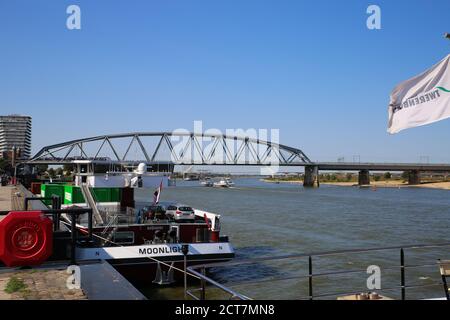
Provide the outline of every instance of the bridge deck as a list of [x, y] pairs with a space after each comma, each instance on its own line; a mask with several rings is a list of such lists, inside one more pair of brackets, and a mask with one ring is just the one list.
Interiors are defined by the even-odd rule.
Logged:
[[[317, 166], [319, 170], [342, 171], [357, 171], [361, 170], [378, 171], [404, 171], [411, 170], [441, 172], [450, 172], [450, 164], [445, 164], [431, 163], [427, 164], [421, 163], [382, 163], [360, 162], [313, 162], [309, 163], [297, 162], [292, 163], [286, 163], [272, 164], [282, 167], [286, 167]], [[137, 162], [143, 162], [149, 165], [158, 165], [167, 164], [174, 165], [223, 166], [269, 166], [270, 164], [252, 163], [201, 163], [181, 162], [179, 163], [167, 161], [156, 162], [149, 162], [142, 160]], [[24, 162], [32, 165], [45, 164], [49, 165], [52, 164], [57, 165], [74, 163], [72, 160], [49, 159], [47, 160], [37, 160]], [[135, 164], [137, 160], [131, 161], [126, 161], [108, 160], [107, 162], [121, 164]], [[96, 161], [99, 162], [104, 162], [106, 161]]]
[[352, 162], [346, 163], [342, 162], [338, 162], [334, 163], [330, 162], [328, 163], [314, 163], [313, 165], [317, 165], [319, 170], [335, 170], [350, 171], [354, 170], [357, 171], [361, 170], [378, 171], [402, 171], [413, 170], [422, 171], [445, 172], [450, 171], [450, 164], [435, 164], [413, 163], [368, 163]]

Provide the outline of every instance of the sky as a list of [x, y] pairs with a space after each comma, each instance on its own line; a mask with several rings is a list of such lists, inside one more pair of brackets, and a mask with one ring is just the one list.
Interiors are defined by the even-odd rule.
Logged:
[[[314, 161], [335, 161], [342, 157], [350, 161], [356, 156], [361, 161], [394, 162], [450, 162], [450, 120], [403, 131], [395, 135], [387, 134], [387, 108], [390, 93], [396, 84], [422, 72], [450, 53], [450, 41], [443, 38], [443, 34], [450, 31], [450, 0], [370, 1], [204, 0], [90, 1], [12, 1], [0, 0], [0, 114], [25, 114], [33, 117], [33, 152], [46, 145], [89, 136], [138, 131], [170, 131], [180, 128], [193, 130], [194, 120], [203, 121], [203, 129], [280, 129], [280, 143], [301, 149]], [[377, 4], [381, 10], [381, 30], [369, 30], [366, 25], [367, 6]], [[81, 8], [81, 30], [70, 30], [66, 27], [67, 7], [74, 4]]]

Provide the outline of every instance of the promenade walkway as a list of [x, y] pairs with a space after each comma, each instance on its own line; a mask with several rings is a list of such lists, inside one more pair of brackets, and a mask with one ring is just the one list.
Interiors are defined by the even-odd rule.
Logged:
[[[52, 270], [46, 270], [33, 269], [29, 270], [13, 271], [10, 272], [0, 273], [0, 300], [85, 300], [87, 298], [82, 289], [68, 289], [66, 283], [68, 275], [65, 269], [61, 270], [54, 269]], [[8, 292], [7, 287], [13, 288], [13, 292]]]
[[[14, 187], [12, 186], [0, 186], [0, 211], [6, 211], [11, 210], [11, 206], [12, 192], [14, 189]], [[0, 220], [2, 220], [3, 216], [0, 216]]]

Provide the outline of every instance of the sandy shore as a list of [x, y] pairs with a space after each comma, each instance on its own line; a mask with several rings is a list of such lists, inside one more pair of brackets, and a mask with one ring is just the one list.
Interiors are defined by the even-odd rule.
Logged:
[[[406, 182], [404, 182], [397, 180], [391, 181], [370, 181], [370, 187], [393, 188], [407, 187], [410, 188], [430, 188], [435, 189], [450, 190], [450, 182], [426, 182], [419, 185], [410, 185]], [[332, 183], [324, 182], [320, 184], [334, 185], [339, 186], [358, 186], [357, 182], [340, 182]]]
[[[407, 185], [409, 183], [398, 180], [392, 180], [388, 181], [370, 181], [370, 187], [376, 187], [395, 188], [404, 187], [425, 188], [429, 188], [446, 190], [450, 190], [450, 182], [437, 182], [423, 183], [419, 185]], [[354, 182], [320, 182], [320, 184], [327, 185], [343, 186], [347, 187], [354, 186], [358, 186], [358, 183], [353, 181]], [[303, 180], [290, 180], [292, 181], [274, 180], [262, 179], [260, 180], [269, 183], [280, 183], [299, 184], [303, 184]]]
[[430, 188], [441, 189], [446, 190], [450, 190], [450, 182], [434, 182], [430, 183], [425, 183], [415, 186], [410, 186], [413, 187]]
[[275, 180], [261, 179], [259, 180], [268, 183], [279, 184], [277, 183], [290, 184], [303, 184], [303, 181], [301, 180], [292, 180], [288, 181], [282, 180]]
[[[402, 181], [397, 180], [393, 180], [391, 181], [371, 181], [370, 183], [370, 187], [388, 187], [392, 188], [405, 187], [412, 187], [406, 183]], [[341, 186], [358, 186], [358, 182], [324, 182], [320, 184], [323, 184]]]

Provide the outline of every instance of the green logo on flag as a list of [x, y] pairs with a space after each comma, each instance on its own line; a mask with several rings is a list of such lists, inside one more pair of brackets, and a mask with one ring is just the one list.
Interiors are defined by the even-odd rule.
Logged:
[[450, 90], [447, 89], [443, 87], [437, 87], [437, 89], [439, 89], [445, 92], [450, 92]]

